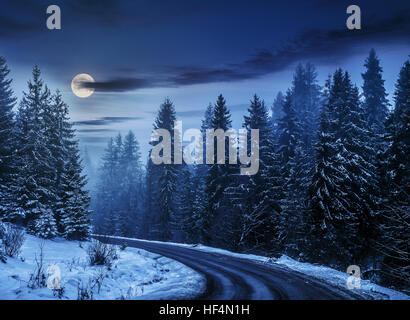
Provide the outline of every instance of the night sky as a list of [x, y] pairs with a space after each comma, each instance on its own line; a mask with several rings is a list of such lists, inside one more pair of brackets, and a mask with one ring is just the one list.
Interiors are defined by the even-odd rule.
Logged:
[[[45, 81], [52, 90], [60, 89], [70, 108], [71, 119], [75, 121], [82, 147], [87, 147], [96, 165], [109, 137], [132, 129], [136, 133], [145, 158], [154, 119], [159, 106], [166, 96], [176, 105], [178, 118], [182, 120], [184, 129], [199, 127], [206, 105], [215, 101], [218, 94], [223, 93], [232, 112], [235, 128], [240, 125], [251, 96], [256, 92], [270, 106], [278, 90], [285, 91], [290, 86], [295, 65], [300, 62], [313, 62], [317, 68], [321, 86], [329, 74], [337, 67], [347, 69], [358, 86], [362, 85], [361, 74], [365, 58], [372, 47], [376, 49], [383, 68], [390, 99], [401, 66], [410, 53], [410, 1], [294, 1], [168, 0], [164, 1], [72, 0], [59, 1], [29, 0], [2, 0], [0, 16], [0, 54], [7, 59], [16, 95], [20, 98], [34, 64], [39, 65]], [[72, 78], [78, 73], [89, 73], [95, 80], [95, 94], [82, 100], [73, 94], [70, 86]], [[352, 4], [360, 5], [362, 13], [362, 30], [347, 30], [346, 25], [346, 8]], [[46, 25], [46, 8], [53, 4], [61, 6], [62, 30], [47, 30]]]

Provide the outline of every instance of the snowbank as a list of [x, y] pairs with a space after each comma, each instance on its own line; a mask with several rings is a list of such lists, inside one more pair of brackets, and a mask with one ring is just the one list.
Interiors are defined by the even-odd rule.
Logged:
[[[337, 286], [346, 288], [346, 285], [349, 275], [340, 271], [325, 266], [313, 265], [309, 263], [305, 263], [299, 262], [285, 255], [275, 261], [275, 263], [287, 266], [291, 269], [314, 277], [320, 279]], [[360, 280], [360, 289], [352, 289], [360, 293], [370, 294], [373, 298], [378, 299], [403, 300], [409, 300], [410, 297], [403, 293], [387, 288], [375, 284], [367, 280]]]
[[[195, 271], [176, 261], [136, 248], [127, 248], [123, 251], [119, 250], [119, 259], [115, 261], [111, 269], [101, 266], [90, 266], [87, 260], [86, 250], [88, 243], [83, 241], [80, 248], [80, 242], [68, 241], [63, 239], [47, 240], [42, 240], [33, 236], [27, 235], [19, 258], [8, 258], [6, 264], [0, 262], [0, 299], [58, 299], [56, 292], [46, 287], [33, 289], [28, 287], [29, 278], [36, 266], [35, 258], [39, 256], [41, 243], [43, 243], [44, 260], [45, 270], [50, 266], [57, 265], [61, 272], [61, 287], [65, 289], [62, 294], [62, 299], [77, 299], [79, 284], [84, 287], [89, 283], [95, 283], [97, 278], [102, 278], [100, 290], [97, 284], [92, 290], [94, 299], [184, 299], [193, 298], [205, 290], [205, 279]], [[55, 272], [52, 272], [46, 276], [50, 276]]]

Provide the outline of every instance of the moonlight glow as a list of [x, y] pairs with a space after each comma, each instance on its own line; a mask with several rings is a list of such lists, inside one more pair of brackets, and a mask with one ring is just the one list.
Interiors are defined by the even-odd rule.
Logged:
[[73, 79], [71, 85], [72, 90], [75, 95], [81, 98], [86, 98], [92, 95], [95, 89], [91, 88], [86, 88], [81, 86], [82, 83], [87, 82], [95, 82], [93, 78], [90, 75], [86, 74], [77, 74]]

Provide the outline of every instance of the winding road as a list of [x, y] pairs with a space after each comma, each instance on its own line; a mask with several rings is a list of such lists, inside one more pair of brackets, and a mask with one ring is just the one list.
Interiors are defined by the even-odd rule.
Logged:
[[339, 288], [325, 282], [294, 271], [282, 265], [267, 264], [247, 259], [234, 257], [218, 253], [200, 251], [194, 248], [180, 246], [171, 244], [137, 240], [111, 238], [94, 236], [97, 239], [114, 244], [125, 244], [130, 247], [140, 248], [178, 261], [202, 274], [208, 280], [205, 292], [195, 299], [218, 300], [260, 300], [285, 299], [308, 300], [313, 299], [317, 300], [350, 299], [367, 299], [347, 289]]

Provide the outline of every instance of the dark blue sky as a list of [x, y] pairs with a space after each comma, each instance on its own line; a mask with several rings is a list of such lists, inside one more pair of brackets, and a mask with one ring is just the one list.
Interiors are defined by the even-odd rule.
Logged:
[[[22, 0], [2, 1], [0, 17], [0, 55], [5, 56], [12, 71], [15, 91], [19, 98], [30, 76], [32, 65], [38, 64], [48, 85], [53, 89], [60, 88], [71, 107], [71, 117], [76, 122], [82, 144], [87, 145], [95, 160], [100, 155], [108, 136], [131, 129], [135, 131], [145, 154], [148, 149], [148, 142], [156, 110], [166, 96], [175, 102], [178, 114], [185, 128], [198, 127], [205, 107], [221, 93], [225, 95], [232, 112], [235, 126], [239, 126], [251, 95], [257, 93], [270, 105], [278, 90], [285, 91], [290, 85], [293, 69], [298, 62], [313, 62], [317, 67], [321, 84], [330, 72], [340, 66], [351, 72], [353, 80], [360, 86], [364, 58], [373, 46], [382, 61], [387, 90], [392, 93], [400, 67], [410, 52], [410, 1], [280, 1], [182, 0], [164, 1], [72, 0], [68, 1]], [[70, 82], [77, 73], [89, 73], [96, 81], [96, 92], [87, 99], [76, 98], [71, 91]], [[46, 27], [46, 7], [52, 4], [60, 5], [62, 13], [62, 29], [50, 31]], [[362, 13], [362, 30], [348, 30], [345, 25], [347, 16], [346, 7], [351, 4], [360, 5]]]

